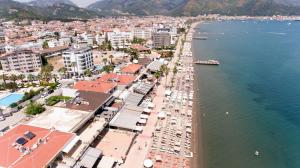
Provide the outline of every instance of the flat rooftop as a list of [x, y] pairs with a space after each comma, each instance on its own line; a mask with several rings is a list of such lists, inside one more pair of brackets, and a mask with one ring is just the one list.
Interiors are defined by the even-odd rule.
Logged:
[[0, 151], [1, 155], [0, 160], [0, 167], [11, 167], [15, 168], [34, 167], [46, 167], [52, 160], [56, 158], [66, 145], [69, 144], [76, 135], [72, 133], [68, 133], [36, 127], [27, 125], [18, 125], [7, 132], [2, 136], [0, 136]]
[[76, 131], [76, 128], [84, 121], [85, 121], [89, 114], [88, 112], [78, 110], [66, 109], [68, 108], [51, 107], [51, 108], [29, 122], [28, 125], [40, 127], [49, 129], [53, 127], [58, 130], [67, 132], [71, 132]]
[[110, 129], [103, 137], [99, 143], [96, 147], [96, 148], [101, 150], [102, 152], [103, 150], [103, 155], [106, 156], [111, 157], [118, 161], [125, 160], [125, 159], [135, 137], [135, 133], [125, 131]]
[[66, 108], [77, 110], [79, 110], [91, 112], [95, 112], [98, 108], [111, 100], [112, 100], [112, 94], [104, 93], [89, 91], [85, 91], [79, 90], [78, 93], [79, 93], [79, 97], [73, 100], [66, 103]]

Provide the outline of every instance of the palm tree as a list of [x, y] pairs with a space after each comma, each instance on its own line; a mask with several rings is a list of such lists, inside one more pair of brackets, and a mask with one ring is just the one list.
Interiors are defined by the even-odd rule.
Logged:
[[55, 74], [53, 74], [52, 77], [54, 78], [54, 82], [57, 83], [57, 78], [59, 77]]
[[43, 76], [40, 72], [37, 77], [38, 81], [39, 79], [39, 84], [41, 85], [43, 78]]
[[32, 85], [34, 80], [35, 80], [35, 76], [33, 74], [29, 74], [27, 78], [29, 82], [30, 81]]
[[19, 78], [22, 82], [23, 83], [26, 76], [24, 74], [20, 74], [18, 77], [18, 80]]
[[59, 69], [58, 72], [64, 75], [65, 77], [67, 70], [65, 67], [63, 67]]
[[112, 55], [109, 56], [111, 64], [113, 64], [113, 60], [114, 56]]
[[4, 85], [6, 85], [6, 80], [8, 80], [9, 79], [7, 75], [3, 73], [1, 77], [2, 81], [3, 79]]
[[107, 58], [103, 58], [102, 62], [103, 61], [105, 65], [105, 67], [108, 61]]
[[18, 76], [14, 74], [13, 73], [10, 77], [10, 80], [14, 82], [13, 83], [17, 84], [16, 83], [17, 79], [18, 81]]

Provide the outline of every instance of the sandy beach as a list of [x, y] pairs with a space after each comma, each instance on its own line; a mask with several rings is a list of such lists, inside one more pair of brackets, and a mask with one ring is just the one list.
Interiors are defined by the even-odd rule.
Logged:
[[[195, 96], [193, 102], [194, 102], [193, 111], [193, 117], [192, 119], [193, 127], [192, 142], [193, 156], [191, 159], [191, 164], [192, 168], [203, 168], [204, 164], [203, 163], [203, 151], [202, 132], [202, 126], [201, 117], [202, 117], [200, 112], [199, 101], [197, 97], [198, 96]], [[200, 22], [196, 22], [192, 24], [190, 30], [191, 33], [194, 34], [194, 29], [198, 24], [199, 26]], [[197, 80], [194, 80], [193, 86], [193, 90], [196, 92], [198, 92], [198, 85]], [[197, 73], [196, 75], [194, 71], [194, 77], [197, 78]], [[193, 54], [193, 60], [194, 58], [194, 52]], [[193, 50], [193, 45], [192, 47], [192, 52]], [[191, 42], [192, 44], [192, 40], [191, 38]]]

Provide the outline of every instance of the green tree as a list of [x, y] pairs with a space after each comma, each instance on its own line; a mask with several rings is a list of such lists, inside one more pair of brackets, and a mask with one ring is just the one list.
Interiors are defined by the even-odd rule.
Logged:
[[107, 65], [103, 67], [103, 71], [104, 71], [108, 73], [112, 72], [114, 70], [114, 66], [112, 65]]
[[161, 71], [156, 71], [154, 74], [155, 78], [158, 79], [161, 77]]
[[90, 77], [92, 76], [92, 71], [89, 69], [87, 69], [84, 71], [84, 75]]
[[60, 33], [58, 32], [54, 32], [54, 34], [57, 40], [61, 39], [60, 38]]
[[103, 61], [105, 66], [106, 66], [108, 61], [107, 58], [103, 58], [103, 60], [101, 61]]
[[48, 41], [44, 41], [42, 46], [44, 50], [45, 49], [48, 49], [49, 48]]
[[63, 75], [66, 76], [67, 68], [63, 67], [59, 69], [58, 72]]
[[35, 80], [35, 76], [33, 74], [29, 74], [27, 78], [29, 82], [31, 82], [32, 85], [34, 80]]
[[110, 52], [112, 50], [112, 46], [111, 41], [108, 41], [108, 46], [107, 47]]
[[145, 40], [141, 38], [134, 37], [132, 41], [131, 42], [131, 43], [136, 44], [144, 44], [146, 40]]
[[41, 104], [35, 103], [30, 103], [27, 107], [25, 113], [26, 111], [26, 114], [32, 115], [36, 115], [41, 113], [45, 111], [45, 109]]
[[18, 81], [18, 76], [14, 74], [13, 73], [10, 77], [10, 80], [14, 82], [12, 83], [16, 83], [17, 79]]
[[139, 54], [137, 50], [135, 49], [130, 49], [129, 52], [130, 57], [131, 61], [136, 60], [138, 60], [139, 56]]
[[24, 80], [24, 79], [27, 77], [23, 74], [20, 74], [18, 77], [18, 79], [22, 81], [23, 84]]

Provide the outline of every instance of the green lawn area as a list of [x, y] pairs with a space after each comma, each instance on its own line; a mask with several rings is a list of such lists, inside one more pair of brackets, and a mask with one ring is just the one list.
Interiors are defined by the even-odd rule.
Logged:
[[56, 104], [61, 101], [67, 101], [71, 99], [71, 97], [63, 96], [53, 96], [49, 98], [46, 100], [46, 105], [51, 106], [55, 105]]

